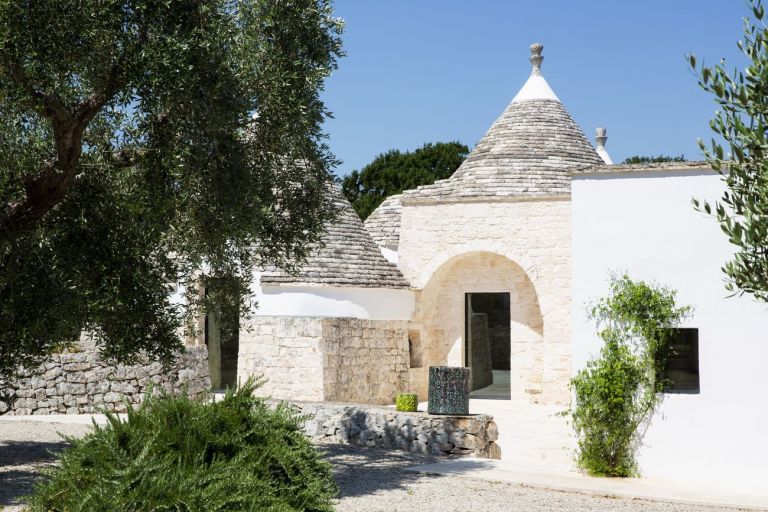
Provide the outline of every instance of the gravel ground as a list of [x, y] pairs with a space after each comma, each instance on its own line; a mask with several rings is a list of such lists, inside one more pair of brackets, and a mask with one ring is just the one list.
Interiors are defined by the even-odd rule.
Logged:
[[[614, 511], [631, 512], [735, 512], [735, 509], [690, 506], [666, 503], [601, 497], [531, 488], [512, 484], [445, 476], [421, 475], [408, 472], [402, 469], [411, 465], [432, 462], [429, 458], [375, 450], [367, 450], [337, 445], [322, 445], [321, 449], [334, 468], [337, 481], [341, 490], [337, 505], [337, 511], [388, 511], [449, 512], [453, 511], [558, 512]], [[0, 422], [0, 510], [7, 512], [23, 510], [14, 497], [28, 493], [41, 468], [51, 464], [53, 459], [49, 452], [60, 450], [66, 446], [58, 433], [74, 436], [82, 435], [89, 429], [88, 425], [33, 422]]]

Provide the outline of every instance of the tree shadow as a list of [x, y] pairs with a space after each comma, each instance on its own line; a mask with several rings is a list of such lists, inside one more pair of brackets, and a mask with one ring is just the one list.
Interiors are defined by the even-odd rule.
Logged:
[[334, 477], [340, 489], [338, 498], [361, 496], [374, 494], [378, 491], [389, 491], [399, 489], [407, 489], [425, 475], [407, 471], [406, 468], [416, 465], [427, 464], [451, 459], [447, 457], [438, 458], [393, 450], [386, 450], [368, 447], [359, 447], [342, 444], [325, 443], [317, 445], [324, 457], [333, 467]]
[[69, 446], [65, 441], [51, 442], [17, 441], [0, 441], [0, 507], [8, 505], [14, 505], [19, 503], [18, 499], [28, 494], [33, 490], [34, 484], [41, 476], [41, 469], [46, 466], [50, 466], [57, 459], [55, 454]]

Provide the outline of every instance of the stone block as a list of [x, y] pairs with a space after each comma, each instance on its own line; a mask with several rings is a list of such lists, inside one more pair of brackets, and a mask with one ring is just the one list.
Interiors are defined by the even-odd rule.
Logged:
[[84, 384], [88, 382], [88, 373], [91, 372], [83, 371], [79, 371], [77, 372], [73, 372], [67, 373], [65, 378], [66, 382], [75, 383], [80, 383]]
[[42, 377], [45, 381], [49, 381], [53, 380], [62, 375], [62, 368], [57, 365], [51, 368], [44, 373]]
[[105, 394], [104, 393], [103, 400], [104, 402], [109, 403], [114, 403], [121, 402], [122, 398], [122, 395], [118, 393], [114, 392], [109, 392]]

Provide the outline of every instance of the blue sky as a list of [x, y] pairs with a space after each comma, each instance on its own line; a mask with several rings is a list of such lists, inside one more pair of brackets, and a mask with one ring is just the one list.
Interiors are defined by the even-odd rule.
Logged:
[[635, 154], [684, 154], [689, 160], [702, 158], [695, 140], [711, 137], [708, 123], [716, 107], [710, 96], [699, 89], [684, 56], [691, 52], [713, 64], [725, 57], [730, 66], [745, 63], [735, 44], [742, 36], [743, 19], [748, 13], [746, 4], [739, 0], [591, 1], [477, 0], [335, 0], [336, 14], [346, 20], [344, 44], [347, 55], [326, 85], [323, 98], [335, 117], [326, 123], [332, 150], [343, 162], [336, 172], [341, 176], [366, 164], [378, 154], [393, 148], [411, 151], [426, 142], [458, 140], [473, 147], [530, 75], [529, 43], [544, 43], [543, 75], [591, 141], [597, 126], [608, 128], [608, 150], [615, 162]]

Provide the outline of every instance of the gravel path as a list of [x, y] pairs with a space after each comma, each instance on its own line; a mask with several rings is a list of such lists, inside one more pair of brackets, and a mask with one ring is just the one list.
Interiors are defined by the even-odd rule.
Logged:
[[[537, 489], [510, 484], [445, 476], [420, 475], [404, 471], [405, 466], [431, 462], [430, 458], [336, 445], [322, 445], [321, 449], [334, 467], [337, 481], [341, 490], [337, 505], [337, 511], [388, 511], [449, 512], [453, 511], [558, 512], [614, 511], [633, 512], [735, 512], [735, 509], [727, 509], [601, 497]], [[41, 468], [53, 463], [49, 451], [60, 450], [66, 446], [58, 432], [71, 436], [83, 435], [89, 429], [89, 425], [34, 422], [4, 422], [0, 420], [0, 510], [7, 512], [23, 510], [14, 497], [28, 493]]]

